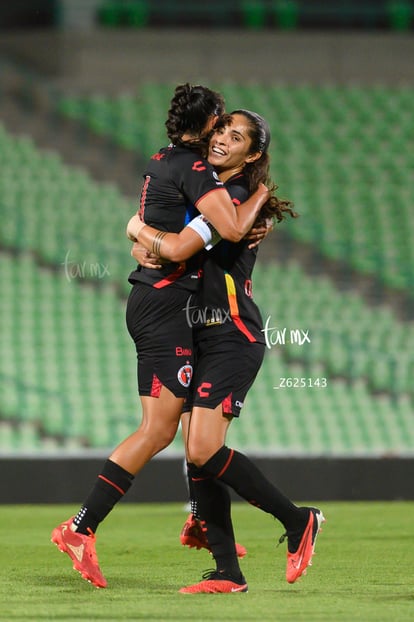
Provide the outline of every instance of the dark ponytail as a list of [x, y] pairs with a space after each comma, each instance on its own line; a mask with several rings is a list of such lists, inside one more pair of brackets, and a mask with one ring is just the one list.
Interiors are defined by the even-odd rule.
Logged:
[[224, 111], [224, 101], [222, 96], [206, 87], [199, 85], [194, 86], [187, 83], [176, 87], [175, 92], [170, 104], [170, 108], [168, 112], [168, 118], [165, 124], [167, 129], [167, 134], [170, 140], [173, 144], [177, 144], [180, 140], [183, 134], [188, 133], [197, 137], [201, 135], [209, 119], [212, 115], [216, 115], [220, 116]]

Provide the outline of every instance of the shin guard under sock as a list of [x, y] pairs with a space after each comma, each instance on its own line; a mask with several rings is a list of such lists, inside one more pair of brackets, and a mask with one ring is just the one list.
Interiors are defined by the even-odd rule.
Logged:
[[299, 508], [292, 503], [288, 498], [271, 483], [251, 460], [244, 455], [224, 445], [202, 466], [203, 471], [212, 475], [232, 488], [239, 495], [253, 505], [274, 516], [287, 528], [291, 528], [303, 522], [303, 515]]
[[89, 533], [89, 529], [94, 533], [98, 526], [110, 512], [114, 506], [124, 495], [128, 490], [133, 482], [134, 476], [115, 463], [108, 459], [105, 463], [101, 473], [98, 478], [91, 492], [76, 516], [73, 521], [77, 531], [85, 534]]

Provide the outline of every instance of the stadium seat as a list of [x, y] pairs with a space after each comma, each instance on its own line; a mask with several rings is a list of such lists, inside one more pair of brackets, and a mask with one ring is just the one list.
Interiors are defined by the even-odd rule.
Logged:
[[[4, 351], [0, 366], [3, 401], [0, 419], [10, 443], [17, 445], [20, 426], [25, 447], [32, 437], [34, 449], [84, 446], [98, 449], [111, 447], [138, 424], [139, 408], [135, 382], [135, 354], [124, 324], [125, 297], [130, 289], [126, 277], [133, 266], [124, 234], [125, 224], [135, 209], [112, 184], [95, 184], [85, 171], [65, 166], [57, 154], [38, 151], [28, 138], [13, 138], [0, 125], [0, 204], [4, 217], [0, 233], [2, 256], [1, 340]], [[230, 430], [241, 447], [289, 453], [336, 454], [407, 452], [412, 445], [413, 363], [414, 337], [412, 323], [401, 322], [389, 309], [368, 307], [357, 295], [338, 291], [327, 278], [308, 276], [297, 263], [260, 265], [255, 268], [255, 296], [265, 320], [270, 315], [278, 328], [310, 330], [311, 347], [288, 343], [268, 351], [261, 371], [247, 399], [242, 418]], [[271, 121], [273, 133], [272, 167], [282, 196], [292, 197], [301, 216], [300, 221], [286, 223], [293, 238], [311, 243], [329, 257], [347, 261], [353, 268], [381, 278], [386, 284], [408, 289], [413, 281], [412, 153], [407, 147], [411, 118], [412, 89], [309, 87], [254, 87], [229, 84], [220, 86], [231, 109], [241, 105], [260, 111]], [[158, 126], [160, 145], [165, 142], [164, 118], [172, 87], [152, 84], [140, 87], [139, 93], [113, 101], [98, 94], [91, 103], [72, 100], [61, 103], [67, 114], [94, 119], [101, 132], [107, 122], [134, 147], [152, 152]], [[279, 377], [328, 377], [330, 388], [274, 389]], [[19, 294], [23, 287], [28, 304], [22, 309]], [[154, 124], [142, 124], [142, 119], [154, 116]], [[172, 448], [182, 450], [179, 437]], [[402, 129], [393, 122], [400, 117]]]

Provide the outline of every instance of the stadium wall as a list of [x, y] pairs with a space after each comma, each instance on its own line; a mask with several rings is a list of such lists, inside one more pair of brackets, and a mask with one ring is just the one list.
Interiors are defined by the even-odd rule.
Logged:
[[281, 82], [286, 84], [315, 83], [403, 84], [412, 83], [414, 79], [414, 40], [410, 33], [329, 31], [296, 32], [231, 30], [146, 29], [140, 30], [110, 29], [97, 29], [87, 33], [79, 33], [48, 30], [2, 33], [0, 41], [0, 53], [43, 74], [62, 88], [108, 91], [133, 90], [139, 83], [155, 81], [178, 83], [185, 81], [200, 82], [221, 82], [227, 80], [258, 83]]
[[[399, 500], [414, 500], [414, 458], [401, 459], [395, 458], [370, 459], [366, 458], [272, 458], [254, 457], [255, 461], [265, 474], [293, 499], [305, 501], [334, 500], [348, 501]], [[101, 468], [105, 457], [96, 458], [45, 457], [37, 458], [0, 458], [0, 467], [2, 474], [0, 481], [0, 503], [8, 504], [55, 503], [79, 503], [84, 499]], [[186, 484], [183, 475], [183, 461], [179, 458], [161, 457], [150, 462], [139, 475], [124, 502], [187, 502]], [[240, 500], [237, 496], [233, 495], [234, 500]]]

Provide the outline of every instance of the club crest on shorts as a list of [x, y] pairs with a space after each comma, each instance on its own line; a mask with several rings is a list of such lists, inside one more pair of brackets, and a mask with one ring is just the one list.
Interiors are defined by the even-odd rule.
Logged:
[[186, 389], [190, 385], [192, 377], [193, 372], [193, 368], [190, 364], [186, 364], [179, 369], [177, 375], [178, 380], [182, 386], [186, 387]]

